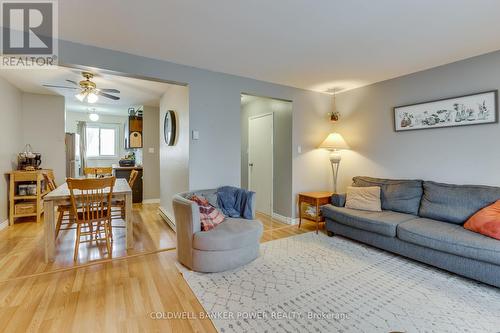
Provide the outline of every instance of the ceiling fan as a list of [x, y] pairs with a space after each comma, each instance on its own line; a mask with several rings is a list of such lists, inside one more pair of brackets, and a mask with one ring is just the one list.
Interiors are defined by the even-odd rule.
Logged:
[[57, 88], [72, 89], [81, 90], [74, 96], [81, 102], [96, 103], [100, 96], [114, 100], [119, 100], [120, 97], [109, 94], [111, 93], [118, 94], [121, 92], [116, 89], [105, 89], [97, 88], [96, 84], [92, 81], [94, 74], [85, 71], [81, 73], [84, 79], [78, 82], [78, 83], [72, 80], [65, 80], [75, 86], [65, 86], [44, 84], [42, 85], [46, 87]]

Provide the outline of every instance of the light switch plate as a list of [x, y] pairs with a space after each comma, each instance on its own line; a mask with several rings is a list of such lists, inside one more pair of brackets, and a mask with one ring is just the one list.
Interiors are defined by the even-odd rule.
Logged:
[[299, 144], [297, 147], [297, 153], [300, 154], [302, 153], [302, 148]]
[[192, 133], [192, 139], [195, 140], [199, 140], [199, 131], [193, 130]]
[[154, 147], [150, 147], [149, 149], [148, 147], [148, 152], [152, 154], [156, 153], [155, 152], [155, 151]]

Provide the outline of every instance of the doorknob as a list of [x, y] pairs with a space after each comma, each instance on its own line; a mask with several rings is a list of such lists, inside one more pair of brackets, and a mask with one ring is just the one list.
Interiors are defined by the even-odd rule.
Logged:
[[249, 163], [249, 166], [252, 167], [255, 165], [253, 163]]

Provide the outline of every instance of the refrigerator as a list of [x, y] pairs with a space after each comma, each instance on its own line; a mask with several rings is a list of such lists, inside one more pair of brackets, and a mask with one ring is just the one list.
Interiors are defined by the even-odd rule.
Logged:
[[79, 177], [81, 173], [80, 170], [81, 166], [80, 159], [80, 136], [75, 133], [65, 133], [66, 159], [66, 177], [70, 177], [72, 178]]

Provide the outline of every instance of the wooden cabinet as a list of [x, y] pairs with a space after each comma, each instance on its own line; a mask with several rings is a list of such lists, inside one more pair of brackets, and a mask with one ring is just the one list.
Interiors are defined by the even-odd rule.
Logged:
[[128, 122], [125, 127], [125, 148], [129, 149], [134, 148], [143, 148], [143, 120], [142, 116], [129, 116]]
[[142, 132], [143, 127], [142, 124], [142, 117], [134, 116], [130, 116], [129, 119], [129, 131], [132, 132]]
[[139, 172], [139, 174], [132, 189], [133, 203], [142, 203], [143, 199], [143, 169], [139, 167], [114, 167], [114, 174], [116, 178], [129, 179], [131, 171], [135, 169]]
[[32, 217], [34, 218], [36, 222], [40, 222], [43, 211], [43, 197], [49, 192], [44, 181], [43, 172], [52, 172], [52, 170], [37, 170], [35, 171], [13, 171], [8, 173], [9, 181], [9, 225], [14, 224], [15, 220], [19, 218]]

